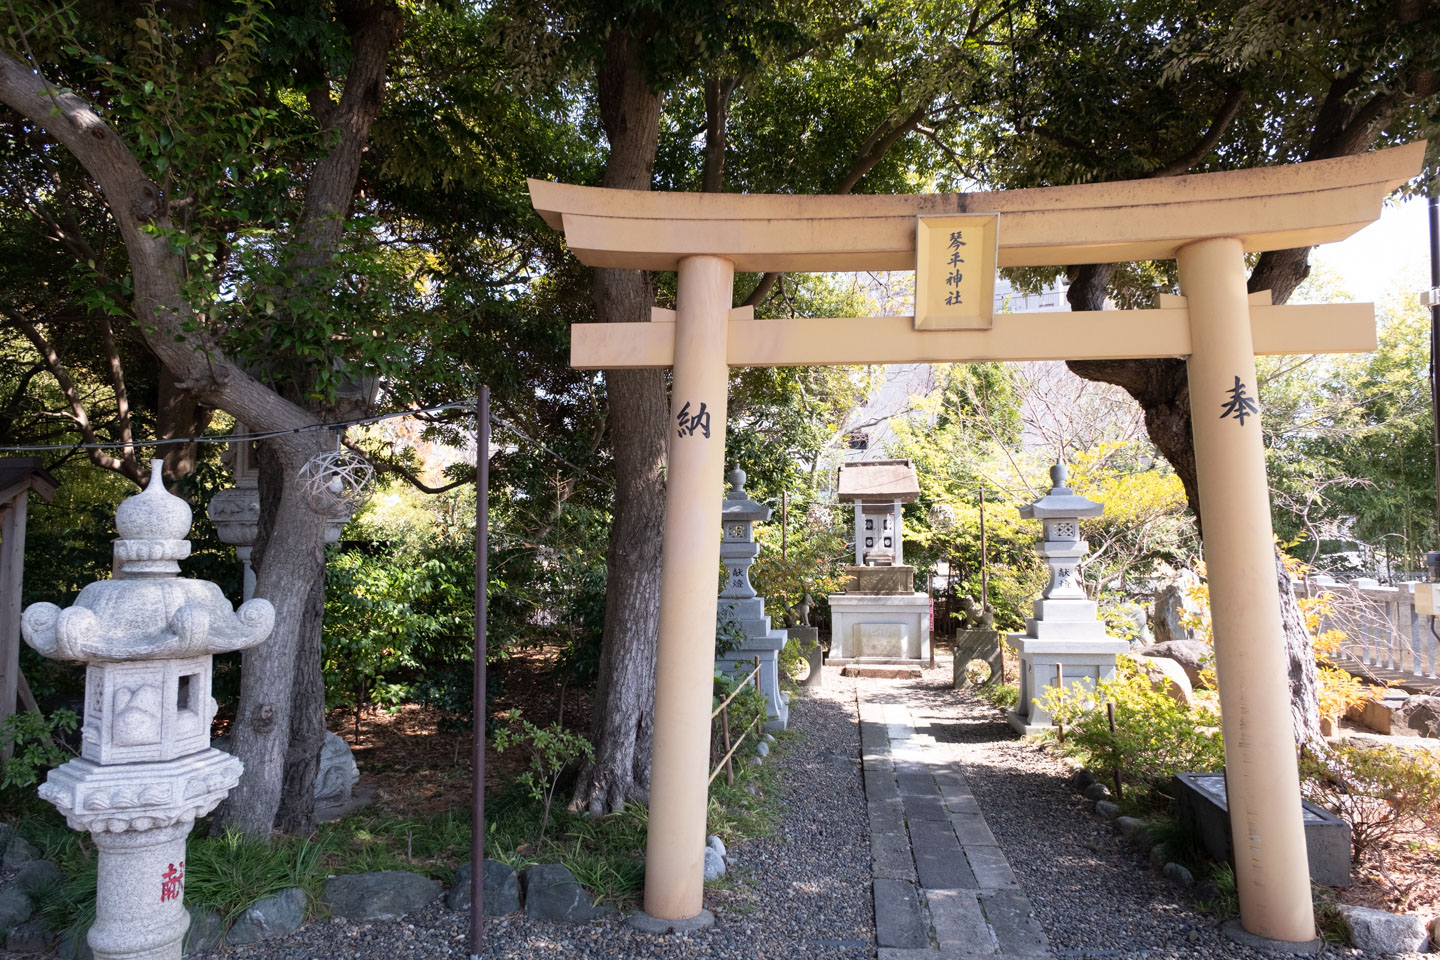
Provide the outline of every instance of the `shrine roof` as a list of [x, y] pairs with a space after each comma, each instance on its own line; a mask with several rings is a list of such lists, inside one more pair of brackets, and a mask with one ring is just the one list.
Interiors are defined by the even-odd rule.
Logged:
[[1074, 264], [1173, 258], [1181, 246], [1208, 237], [1239, 237], [1248, 252], [1314, 245], [1343, 239], [1379, 217], [1383, 197], [1420, 172], [1426, 147], [1420, 142], [1359, 155], [1293, 164], [1163, 178], [957, 194], [865, 195], [755, 195], [621, 190], [528, 180], [533, 205], [550, 226], [563, 231], [570, 250], [587, 266], [674, 270], [684, 256], [713, 255], [730, 259], [739, 271], [914, 270], [917, 215], [999, 214], [998, 265], [1002, 267]]
[[873, 503], [882, 502], [911, 502], [919, 497], [918, 480], [912, 463], [909, 459], [854, 460], [843, 464], [838, 471], [838, 500], [845, 502]]
[[42, 461], [40, 457], [13, 457], [0, 459], [0, 504], [4, 504], [25, 492], [33, 491], [48, 503], [58, 489], [59, 482], [43, 468]]

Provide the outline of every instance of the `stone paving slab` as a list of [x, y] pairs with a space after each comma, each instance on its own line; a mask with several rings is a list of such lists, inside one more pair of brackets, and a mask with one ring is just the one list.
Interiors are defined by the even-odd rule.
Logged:
[[948, 822], [950, 814], [937, 792], [928, 796], [914, 795], [906, 795], [902, 793], [901, 798], [907, 820], [913, 821], [918, 819]]
[[965, 847], [965, 855], [969, 861], [969, 865], [982, 889], [995, 888], [1015, 888], [1019, 885], [1003, 853], [998, 846], [985, 846], [975, 845]]
[[871, 832], [872, 877], [882, 879], [901, 880], [913, 883], [917, 882], [916, 868], [909, 837], [903, 830], [899, 832], [883, 833]]
[[871, 801], [867, 804], [868, 808], [870, 828], [872, 833], [882, 833], [905, 834], [905, 813], [899, 798], [891, 800]]
[[977, 812], [971, 813], [951, 814], [950, 822], [959, 842], [968, 849], [972, 847], [993, 847], [998, 845], [984, 818], [983, 814]]
[[856, 684], [863, 751], [863, 773], [870, 819], [873, 891], [879, 960], [1016, 960], [1049, 956], [1047, 939], [957, 763], [953, 745], [936, 740], [929, 721], [910, 712], [904, 685], [880, 685], [863, 681]]
[[928, 890], [979, 889], [980, 885], [948, 821], [912, 820], [908, 823], [919, 884]]
[[1020, 890], [997, 890], [980, 893], [977, 899], [995, 936], [1000, 952], [1017, 956], [1039, 957], [1048, 955], [1048, 941], [1038, 922], [1034, 917], [1029, 901]]
[[928, 890], [924, 893], [940, 951], [952, 951], [960, 955], [975, 956], [992, 956], [998, 951], [998, 945], [978, 900], [978, 890]]
[[930, 941], [927, 921], [924, 916], [918, 890], [914, 884], [881, 878], [873, 880], [873, 892], [876, 916], [877, 944], [882, 947], [927, 948]]

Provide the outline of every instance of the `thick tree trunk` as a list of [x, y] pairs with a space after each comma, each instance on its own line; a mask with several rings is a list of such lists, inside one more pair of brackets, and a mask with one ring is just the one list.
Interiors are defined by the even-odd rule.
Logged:
[[324, 575], [324, 520], [305, 503], [296, 475], [305, 460], [328, 449], [329, 433], [320, 432], [261, 442], [259, 454], [259, 482], [261, 497], [261, 524], [253, 555], [257, 578], [256, 595], [268, 598], [276, 608], [275, 629], [267, 641], [243, 653], [239, 711], [232, 728], [232, 751], [245, 765], [245, 775], [221, 808], [214, 824], [217, 831], [231, 829], [255, 836], [269, 836], [281, 804], [283, 778], [290, 748], [296, 661], [316, 579]]
[[325, 691], [323, 673], [323, 624], [325, 593], [325, 578], [323, 566], [311, 585], [302, 622], [299, 627], [294, 668], [295, 681], [291, 699], [292, 712], [289, 743], [285, 760], [280, 806], [274, 827], [284, 833], [305, 836], [315, 831], [315, 787], [326, 730], [324, 721]]
[[[1121, 386], [1142, 406], [1148, 436], [1174, 468], [1185, 489], [1187, 499], [1203, 535], [1192, 433], [1186, 365], [1183, 360], [1170, 359], [1068, 362], [1069, 368], [1082, 378]], [[1289, 662], [1292, 718], [1297, 745], [1321, 744], [1317, 697], [1318, 683], [1313, 647], [1277, 547], [1275, 554], [1284, 642]], [[1249, 290], [1273, 289], [1275, 303], [1284, 303], [1307, 272], [1308, 248], [1263, 254], [1249, 281]], [[1067, 297], [1073, 310], [1102, 310], [1107, 286], [1114, 271], [1114, 264], [1087, 265], [1076, 270]]]
[[[616, 466], [616, 499], [608, 555], [607, 604], [600, 669], [592, 717], [595, 759], [579, 778], [571, 806], [597, 814], [617, 811], [627, 803], [647, 801], [650, 773], [662, 529], [664, 518], [664, 465], [668, 411], [664, 373], [658, 370], [607, 371], [608, 419]], [[622, 189], [649, 190], [658, 142], [661, 97], [645, 81], [639, 41], [619, 31], [609, 38], [597, 75], [598, 101], [610, 148], [603, 185]], [[647, 273], [597, 268], [594, 279], [596, 314], [603, 323], [647, 320], [653, 301], [653, 285]]]

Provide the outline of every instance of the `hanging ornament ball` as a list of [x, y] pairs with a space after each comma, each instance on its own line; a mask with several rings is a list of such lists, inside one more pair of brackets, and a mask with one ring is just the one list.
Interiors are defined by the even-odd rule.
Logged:
[[298, 475], [307, 504], [316, 513], [329, 518], [350, 517], [369, 499], [374, 469], [368, 460], [347, 450], [338, 450], [313, 457], [302, 466]]

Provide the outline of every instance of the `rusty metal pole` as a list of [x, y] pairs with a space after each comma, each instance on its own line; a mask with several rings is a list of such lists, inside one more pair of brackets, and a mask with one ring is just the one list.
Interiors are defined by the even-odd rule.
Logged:
[[490, 390], [482, 384], [477, 401], [475, 571], [475, 631], [472, 706], [473, 741], [471, 874], [472, 898], [469, 931], [471, 960], [484, 960], [484, 895], [483, 891], [485, 822], [484, 811], [485, 756], [488, 557], [488, 493], [489, 477], [488, 458], [490, 442]]
[[978, 488], [979, 498], [979, 520], [981, 544], [981, 564], [982, 594], [981, 613], [985, 612], [989, 608], [988, 585], [988, 545], [985, 518], [985, 492], [982, 485]]

